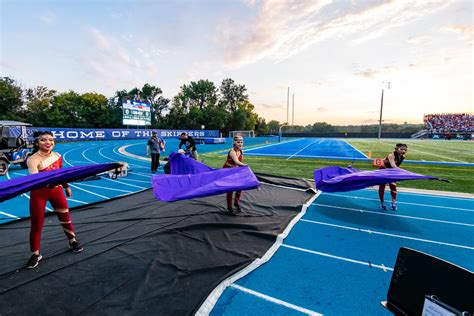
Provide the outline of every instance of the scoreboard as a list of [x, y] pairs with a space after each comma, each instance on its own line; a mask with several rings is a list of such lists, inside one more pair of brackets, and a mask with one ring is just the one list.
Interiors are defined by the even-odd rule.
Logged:
[[123, 117], [123, 125], [135, 125], [140, 126], [151, 125], [151, 107], [149, 103], [140, 102], [131, 100], [125, 100], [127, 101], [122, 103]]

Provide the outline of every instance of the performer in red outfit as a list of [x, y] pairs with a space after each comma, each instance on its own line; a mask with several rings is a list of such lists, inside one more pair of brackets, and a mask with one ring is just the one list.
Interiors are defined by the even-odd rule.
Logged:
[[[67, 183], [53, 187], [45, 187], [31, 191], [30, 200], [30, 219], [31, 223], [30, 236], [30, 249], [33, 253], [27, 264], [26, 268], [33, 268], [37, 266], [42, 257], [40, 253], [40, 242], [44, 219], [44, 214], [46, 206], [46, 202], [49, 201], [54, 209], [69, 241], [69, 245], [73, 252], [81, 252], [83, 249], [77, 240], [74, 232], [74, 228], [70, 217], [68, 205], [63, 191], [63, 187], [67, 197], [72, 197], [72, 191]], [[31, 174], [47, 171], [56, 170], [62, 168], [62, 158], [60, 154], [52, 151], [54, 144], [54, 138], [52, 132], [37, 132], [35, 135], [33, 154], [29, 157], [27, 161], [29, 172]]]
[[[232, 168], [242, 166], [247, 166], [246, 164], [242, 163], [243, 155], [242, 149], [243, 145], [243, 138], [240, 136], [235, 136], [233, 139], [233, 147], [228, 153], [226, 161], [223, 168]], [[227, 208], [231, 215], [235, 215], [234, 211], [232, 207], [232, 200], [233, 192], [228, 192], [226, 196], [227, 200]], [[239, 203], [242, 195], [242, 191], [236, 191], [235, 194], [234, 205], [237, 211], [241, 211], [240, 205]]]
[[[384, 165], [380, 167], [380, 169], [391, 168], [399, 168], [406, 156], [408, 150], [406, 144], [398, 143], [400, 144], [396, 144], [394, 152], [390, 153], [383, 161]], [[397, 188], [396, 183], [391, 183], [389, 184], [391, 196], [392, 198], [391, 209], [395, 211], [397, 210], [396, 200], [397, 194]], [[381, 184], [383, 185], [379, 185], [379, 190], [380, 208], [386, 211], [386, 207], [384, 201], [385, 184]]]

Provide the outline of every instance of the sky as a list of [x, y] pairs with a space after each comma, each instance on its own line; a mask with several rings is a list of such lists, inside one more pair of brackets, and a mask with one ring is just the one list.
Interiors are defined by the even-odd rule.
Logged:
[[473, 92], [474, 84], [474, 0], [343, 0], [339, 1], [323, 0], [147, 0], [81, 0], [55, 1], [33, 0], [0, 0], [0, 75], [10, 77], [27, 89], [41, 85], [62, 92], [73, 90], [79, 93], [96, 92], [111, 98], [117, 90], [129, 90], [147, 83], [160, 87], [164, 97], [171, 99], [179, 92], [182, 85], [202, 79], [210, 80], [218, 87], [226, 77], [246, 86], [250, 102], [255, 105], [255, 112], [267, 121], [274, 120], [302, 125], [324, 122], [336, 125], [378, 124], [383, 90], [383, 119], [385, 123], [422, 123], [424, 114], [474, 112]]

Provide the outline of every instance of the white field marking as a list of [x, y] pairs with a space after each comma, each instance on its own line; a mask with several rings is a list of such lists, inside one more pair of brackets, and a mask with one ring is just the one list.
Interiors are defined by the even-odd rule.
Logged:
[[331, 258], [349, 262], [377, 268], [382, 269], [385, 273], [387, 269], [388, 270], [393, 271], [393, 268], [388, 267], [384, 265], [378, 265], [367, 262], [351, 259], [320, 252], [315, 251], [303, 248], [293, 246], [285, 244], [280, 245], [284, 247], [300, 251], [318, 255]]
[[141, 189], [149, 189], [145, 187], [144, 187], [131, 184], [119, 181], [120, 180], [115, 179], [103, 178], [104, 180], [111, 181], [115, 183], [118, 183], [132, 187], [138, 188]]
[[[119, 151], [121, 147], [115, 147], [113, 150], [114, 153], [118, 156], [124, 156], [128, 158], [129, 158], [128, 156], [119, 152]], [[149, 167], [147, 167], [133, 163], [126, 162], [132, 167], [145, 169], [149, 169]]]
[[296, 305], [287, 302], [267, 295], [241, 286], [236, 284], [231, 284], [230, 287], [234, 288], [243, 292], [250, 294], [267, 301], [288, 308], [308, 315], [317, 316], [322, 316], [323, 314], [318, 313]]
[[244, 153], [255, 150], [269, 147], [274, 146], [282, 145], [287, 144], [293, 142], [304, 140], [304, 138], [300, 138], [302, 139], [298, 139], [284, 142], [278, 142], [271, 144], [261, 146], [253, 147], [249, 149], [244, 149]]
[[144, 177], [147, 178], [151, 178], [152, 175], [150, 174], [146, 174], [138, 172], [134, 172], [131, 174], [138, 176]]
[[[365, 158], [361, 158], [344, 156], [322, 156], [302, 155], [298, 155], [297, 158], [313, 158], [330, 159], [334, 159], [339, 160], [342, 158], [346, 158], [344, 159], [348, 161], [355, 160], [364, 160], [365, 162]], [[250, 156], [261, 156], [280, 157], [287, 157], [291, 155], [279, 154], [271, 154], [257, 153], [255, 154], [251, 153], [247, 155]]]
[[352, 211], [357, 212], [365, 213], [369, 213], [384, 216], [388, 216], [399, 217], [418, 220], [422, 220], [426, 221], [442, 223], [456, 225], [472, 227], [474, 227], [474, 224], [469, 224], [465, 223], [455, 222], [426, 218], [418, 217], [403, 215], [384, 213], [371, 211], [360, 209], [356, 209], [343, 207], [327, 205], [323, 204], [314, 204], [314, 205], [332, 208], [334, 208]]
[[122, 192], [129, 193], [133, 192], [135, 191], [130, 191], [117, 189], [108, 187], [94, 185], [81, 183], [77, 183], [76, 185], [79, 185], [88, 187], [99, 188], [107, 190]]
[[361, 232], [365, 232], [370, 234], [374, 234], [393, 237], [424, 242], [448, 246], [453, 247], [462, 248], [472, 250], [474, 250], [474, 247], [467, 246], [437, 241], [406, 236], [400, 235], [381, 232], [372, 230], [362, 229], [354, 227], [339, 225], [334, 224], [315, 221], [303, 219], [300, 220], [303, 222], [308, 222], [308, 223], [321, 225], [340, 228], [350, 230]]
[[195, 315], [200, 316], [209, 315], [221, 295], [226, 288], [251, 272], [269, 260], [273, 256], [296, 223], [302, 218], [311, 204], [320, 196], [320, 192], [318, 192], [303, 205], [301, 210], [290, 222], [282, 233], [278, 235], [275, 242], [261, 258], [257, 258], [244, 268], [238, 272], [230, 276], [215, 287], [198, 309]]
[[88, 193], [105, 199], [110, 199], [110, 198], [99, 194], [82, 188], [75, 185], [70, 184], [70, 186], [74, 188]]
[[132, 182], [145, 183], [150, 184], [150, 181], [145, 181], [132, 179], [126, 178], [122, 178], [122, 181], [128, 181]]
[[[415, 149], [411, 148], [408, 150], [421, 153], [432, 156], [440, 158], [454, 161], [463, 163], [467, 163], [468, 162], [464, 161], [456, 159], [449, 157], [444, 156], [431, 153]], [[386, 144], [392, 144], [387, 142], [386, 142], [382, 142]]]
[[297, 155], [305, 149], [315, 144], [318, 144], [322, 142], [322, 140], [316, 140], [304, 147], [300, 150], [295, 153], [287, 158], [286, 160], [288, 160], [292, 158], [292, 157]]
[[[316, 191], [314, 188], [306, 188], [308, 189], [296, 188], [288, 187], [283, 185], [279, 185], [270, 183], [264, 183], [264, 184], [269, 186], [280, 187], [286, 189], [300, 191], [307, 191], [309, 189], [314, 189]], [[321, 192], [320, 190], [319, 192]], [[319, 197], [319, 194], [318, 195]]]
[[[456, 200], [467, 201], [474, 201], [474, 194], [469, 193], [453, 192], [448, 191], [428, 190], [420, 189], [406, 188], [400, 187], [402, 188], [397, 188], [399, 194], [403, 194], [419, 196], [424, 196], [430, 198], [439, 198]], [[370, 191], [374, 192], [374, 191], [378, 193], [378, 185], [362, 189], [364, 191]], [[314, 181], [315, 180], [307, 179], [310, 181]]]
[[367, 156], [355, 147], [348, 142], [347, 140], [343, 140], [346, 144], [353, 148], [354, 150], [358, 152], [366, 158], [368, 158]]
[[[455, 207], [441, 206], [430, 204], [424, 204], [408, 202], [403, 202], [397, 201], [397, 204], [402, 204], [420, 206], [435, 208], [448, 209], [464, 211], [470, 212], [474, 212], [474, 209], [470, 209], [460, 208]], [[355, 199], [368, 200], [375, 201], [379, 201], [379, 199], [362, 197], [345, 195], [339, 194], [330, 193], [326, 193], [323, 195], [328, 195], [341, 197], [345, 197]]]
[[64, 152], [64, 154], [62, 154], [62, 159], [64, 163], [70, 166], [73, 166], [73, 164], [72, 164], [66, 159], [66, 155], [72, 151], [77, 150], [75, 149], [80, 149], [80, 147], [76, 147], [74, 148], [73, 148], [69, 150]]
[[[463, 153], [463, 154], [468, 153], [466, 154], [472, 155], [472, 152], [459, 150], [454, 150], [450, 148], [444, 147], [443, 148], [439, 148], [440, 151], [443, 151], [456, 154]], [[423, 144], [417, 143], [413, 143], [412, 145], [421, 147], [428, 148], [432, 149], [432, 147]], [[445, 144], [446, 146], [446, 143]]]
[[4, 215], [8, 217], [16, 219], [20, 219], [21, 218], [14, 215], [0, 211], [0, 214]]
[[[398, 188], [397, 187], [399, 193], [418, 196], [422, 195], [427, 197], [431, 197], [449, 199], [458, 200], [473, 201], [474, 197], [474, 195], [472, 194], [455, 192], [443, 191], [435, 191], [418, 189]], [[458, 196], [460, 195], [467, 195], [465, 196]]]
[[81, 154], [84, 158], [85, 159], [90, 162], [94, 164], [98, 164], [98, 162], [92, 160], [86, 157], [85, 154], [88, 150], [93, 148], [94, 147], [90, 147], [85, 150], [83, 150]]
[[84, 204], [88, 204], [90, 203], [86, 202], [70, 198], [67, 198], [68, 201], [77, 202], [75, 203]]
[[120, 153], [124, 155], [125, 156], [140, 160], [145, 161], [151, 161], [151, 159], [149, 158], [144, 157], [130, 153], [126, 152], [126, 148], [127, 148], [136, 144], [130, 144], [128, 145], [123, 146], [118, 149]]

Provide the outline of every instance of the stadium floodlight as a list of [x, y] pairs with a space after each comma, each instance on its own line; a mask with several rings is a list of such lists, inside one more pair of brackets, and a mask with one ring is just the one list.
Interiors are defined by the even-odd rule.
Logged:
[[378, 137], [379, 141], [381, 139], [382, 127], [382, 117], [383, 107], [384, 91], [385, 85], [389, 90], [391, 87], [391, 83], [389, 82], [387, 83], [383, 82], [381, 98], [380, 114], [379, 121], [379, 126]]

